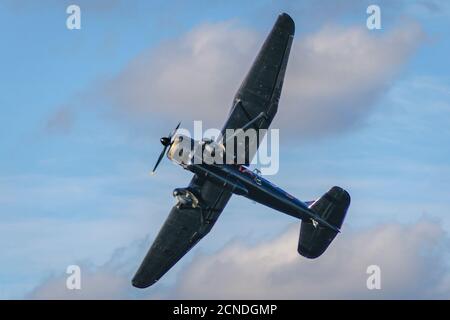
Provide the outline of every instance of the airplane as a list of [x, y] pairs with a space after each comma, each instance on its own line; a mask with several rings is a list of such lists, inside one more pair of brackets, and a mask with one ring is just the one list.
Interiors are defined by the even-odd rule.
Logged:
[[[245, 197], [249, 199], [301, 220], [298, 248], [298, 253], [307, 258], [313, 259], [322, 255], [339, 232], [350, 204], [350, 195], [344, 189], [335, 186], [315, 201], [302, 202], [247, 167], [260, 144], [261, 137], [255, 136], [244, 145], [245, 155], [241, 164], [236, 160], [231, 163], [210, 163], [194, 161], [198, 150], [212, 149], [220, 151], [222, 158], [227, 150], [226, 146], [235, 136], [226, 137], [227, 129], [246, 131], [250, 129], [261, 130], [269, 127], [277, 111], [295, 28], [294, 21], [287, 13], [280, 14], [234, 98], [232, 107], [222, 132], [226, 139], [197, 141], [176, 132], [180, 124], [167, 136], [160, 139], [163, 149], [153, 170], [154, 173], [165, 154], [170, 160], [195, 174], [187, 188], [175, 188], [173, 195], [177, 201], [171, 210], [166, 220], [132, 280], [132, 285], [138, 288], [145, 288], [154, 284], [165, 274], [190, 250], [205, 236], [209, 233], [233, 194]], [[231, 159], [236, 159], [236, 155], [232, 155]]]

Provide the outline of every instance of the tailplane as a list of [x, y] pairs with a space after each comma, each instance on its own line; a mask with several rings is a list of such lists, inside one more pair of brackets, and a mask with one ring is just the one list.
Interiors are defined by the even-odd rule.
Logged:
[[[338, 229], [342, 226], [347, 211], [350, 204], [350, 195], [344, 189], [335, 186], [317, 200], [310, 204], [309, 208], [316, 213], [319, 217]], [[322, 226], [314, 221], [303, 220], [301, 226], [298, 247], [298, 252], [303, 256], [312, 259], [316, 258], [323, 254], [333, 240], [336, 236], [337, 232], [325, 226]]]

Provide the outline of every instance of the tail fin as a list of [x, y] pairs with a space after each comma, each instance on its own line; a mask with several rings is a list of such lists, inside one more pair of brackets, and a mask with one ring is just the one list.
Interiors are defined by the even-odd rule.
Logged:
[[[324, 220], [339, 229], [342, 225], [348, 208], [350, 204], [350, 195], [343, 189], [336, 186], [332, 188], [320, 198], [309, 206], [312, 211], [313, 211]], [[308, 221], [304, 220], [301, 225], [298, 247], [298, 251], [302, 256], [313, 259], [322, 255], [336, 236], [337, 232], [325, 227], [316, 224], [316, 226], [313, 221]]]

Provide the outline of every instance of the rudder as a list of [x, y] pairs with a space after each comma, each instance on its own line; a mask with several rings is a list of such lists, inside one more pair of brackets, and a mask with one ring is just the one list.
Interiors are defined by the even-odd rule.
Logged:
[[[310, 209], [316, 213], [322, 218], [337, 228], [341, 227], [350, 203], [350, 195], [343, 189], [336, 186], [332, 188], [320, 198], [312, 204], [311, 203]], [[312, 259], [316, 258], [323, 254], [337, 234], [336, 232], [320, 225], [314, 226], [314, 222], [304, 220], [301, 224], [298, 248], [299, 255]]]

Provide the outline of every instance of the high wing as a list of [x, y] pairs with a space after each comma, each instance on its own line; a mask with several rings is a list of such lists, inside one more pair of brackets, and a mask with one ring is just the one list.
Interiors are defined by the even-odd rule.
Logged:
[[[231, 196], [230, 192], [194, 175], [189, 187], [199, 197], [199, 206], [195, 208], [179, 206], [174, 206], [138, 270], [132, 281], [135, 287], [144, 288], [153, 284], [160, 278], [174, 265], [203, 237], [209, 232], [223, 210]], [[226, 139], [226, 129], [246, 129], [250, 121], [253, 129], [267, 129], [276, 113], [295, 27], [292, 19], [286, 14], [280, 14], [272, 30], [268, 36], [250, 70], [235, 97], [232, 109], [222, 131]], [[260, 141], [249, 141], [246, 150], [252, 150], [248, 145], [255, 144], [257, 148]], [[251, 160], [254, 155], [247, 152], [246, 157]]]
[[[226, 130], [231, 129], [236, 130], [240, 128], [244, 130], [252, 128], [258, 132], [259, 129], [267, 129], [272, 121], [277, 111], [292, 42], [295, 31], [295, 24], [291, 17], [287, 14], [283, 12], [278, 18], [270, 33], [266, 39], [255, 60], [234, 98], [233, 105], [228, 118], [222, 130], [222, 134], [226, 143], [227, 139]], [[251, 139], [245, 145], [245, 155], [238, 155], [246, 158], [240, 158], [240, 164], [249, 164], [259, 146], [259, 139]]]
[[190, 189], [194, 190], [201, 200], [197, 208], [174, 206], [138, 270], [131, 283], [136, 287], [141, 288], [145, 288], [153, 284], [159, 279], [174, 265], [202, 238], [210, 231], [231, 196], [231, 193], [213, 184], [209, 181], [200, 179], [195, 175], [189, 186]]

